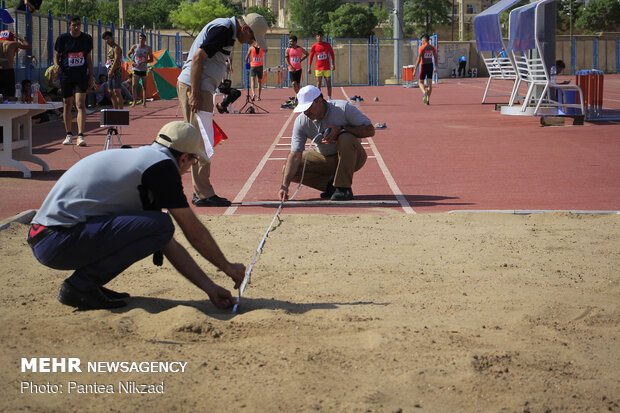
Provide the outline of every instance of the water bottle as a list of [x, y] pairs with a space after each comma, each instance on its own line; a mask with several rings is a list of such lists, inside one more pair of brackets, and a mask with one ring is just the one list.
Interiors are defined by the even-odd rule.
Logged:
[[354, 102], [354, 106], [359, 109], [360, 107], [360, 101], [359, 97], [356, 97]]
[[22, 98], [22, 94], [21, 83], [17, 83], [15, 86], [15, 97], [18, 102], [20, 102]]
[[40, 87], [40, 86], [37, 80], [32, 84], [31, 89], [31, 103], [36, 104], [38, 103], [38, 99]]
[[553, 65], [550, 70], [550, 83], [552, 84], [556, 84], [557, 70], [555, 65]]

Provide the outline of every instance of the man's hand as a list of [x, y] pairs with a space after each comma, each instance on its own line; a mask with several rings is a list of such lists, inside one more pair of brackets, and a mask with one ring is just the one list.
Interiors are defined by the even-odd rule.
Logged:
[[309, 68], [307, 73], [308, 73], [309, 76], [311, 73], [311, 68]]
[[323, 137], [322, 142], [328, 144], [332, 144], [337, 142], [338, 137], [341, 132], [342, 126], [331, 125], [326, 128], [326, 129], [330, 129], [330, 130], [329, 134]]
[[217, 285], [214, 283], [207, 293], [209, 297], [211, 302], [219, 309], [224, 309], [232, 307], [236, 302], [236, 301], [228, 290]]
[[287, 187], [284, 185], [283, 184], [280, 188], [280, 189], [278, 192], [278, 198], [280, 201], [284, 201], [289, 199], [288, 192], [288, 187]]
[[332, 71], [335, 71], [335, 63], [332, 67]]
[[234, 288], [238, 289], [241, 285], [245, 276], [245, 271], [246, 269], [244, 264], [238, 263], [231, 263], [225, 272], [230, 278], [232, 278], [235, 283]]
[[201, 106], [201, 94], [199, 93], [194, 93], [193, 90], [190, 94], [188, 101], [188, 104], [192, 112], [197, 113], [199, 109]]

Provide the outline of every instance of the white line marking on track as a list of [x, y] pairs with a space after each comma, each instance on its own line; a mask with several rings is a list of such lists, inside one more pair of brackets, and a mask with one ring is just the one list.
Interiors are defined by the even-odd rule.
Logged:
[[[240, 203], [244, 198], [247, 194], [273, 152], [276, 148], [276, 144], [281, 137], [293, 118], [294, 112], [291, 112], [290, 116], [289, 116], [271, 145], [259, 163], [254, 171], [248, 179], [240, 191], [234, 199], [233, 202]], [[224, 213], [224, 215], [232, 215], [237, 211], [238, 206], [229, 206]]]
[[[410, 214], [417, 214], [411, 207], [406, 198], [402, 193], [395, 181], [377, 148], [372, 138], [366, 138], [378, 162], [380, 168], [393, 193], [396, 197], [399, 203], [403, 209], [405, 213]], [[343, 87], [341, 87], [341, 91], [345, 96], [348, 102], [349, 98], [345, 91]]]

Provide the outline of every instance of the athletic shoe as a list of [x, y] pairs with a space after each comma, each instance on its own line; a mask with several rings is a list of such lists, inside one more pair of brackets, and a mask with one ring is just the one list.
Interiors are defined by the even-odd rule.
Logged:
[[374, 125], [375, 129], [385, 129], [387, 127], [386, 124], [387, 123], [377, 123]]
[[128, 305], [125, 301], [118, 299], [108, 298], [98, 287], [88, 291], [80, 291], [73, 287], [69, 282], [65, 280], [61, 287], [58, 297], [59, 302], [63, 304], [84, 310], [97, 309], [109, 309], [122, 307]]
[[426, 91], [423, 96], [423, 103], [425, 103], [426, 104], [428, 100], [428, 97]]
[[353, 193], [351, 189], [352, 188], [343, 188], [337, 187], [339, 188], [336, 188], [333, 194], [330, 199], [333, 201], [345, 201], [352, 200], [353, 198]]
[[202, 207], [226, 207], [231, 205], [231, 203], [228, 199], [224, 198], [214, 195], [208, 198], [200, 199], [194, 193], [193, 197], [192, 202], [195, 206]]
[[426, 105], [430, 105], [430, 101], [427, 99], [425, 103]]
[[294, 109], [295, 107], [295, 106], [287, 102], [287, 103], [281, 105], [281, 109]]
[[83, 136], [82, 135], [78, 135], [77, 141], [77, 145], [80, 146], [85, 146], [87, 145], [85, 140]]
[[72, 136], [71, 134], [67, 134], [66, 137], [62, 143], [64, 145], [71, 145], [72, 143]]

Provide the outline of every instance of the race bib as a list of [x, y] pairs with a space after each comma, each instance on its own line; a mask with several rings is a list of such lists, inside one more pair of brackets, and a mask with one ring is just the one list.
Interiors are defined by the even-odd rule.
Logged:
[[260, 56], [256, 56], [251, 60], [256, 63], [260, 63], [261, 61], [261, 60]]
[[328, 57], [327, 53], [323, 53], [325, 52], [321, 53], [318, 53], [317, 56], [317, 60], [324, 60], [328, 59]]
[[85, 63], [84, 53], [82, 52], [69, 52], [68, 55], [68, 66], [71, 67], [76, 67], [83, 66]]
[[432, 59], [433, 57], [433, 53], [431, 52], [425, 52], [423, 56], [426, 59]]
[[10, 31], [8, 30], [4, 30], [0, 31], [0, 40], [12, 40], [11, 37], [12, 37]]
[[136, 56], [135, 59], [136, 62], [139, 63], [145, 62], [147, 59], [147, 57], [145, 56]]
[[300, 63], [300, 58], [298, 57], [292, 57], [290, 58], [291, 62], [292, 63], [297, 64], [295, 63]]

